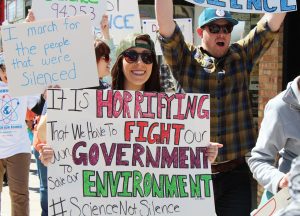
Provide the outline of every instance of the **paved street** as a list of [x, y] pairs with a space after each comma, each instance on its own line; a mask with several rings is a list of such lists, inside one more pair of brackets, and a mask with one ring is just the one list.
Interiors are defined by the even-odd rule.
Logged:
[[[40, 199], [39, 188], [39, 180], [37, 174], [36, 175], [37, 171], [35, 160], [33, 155], [32, 155], [29, 178], [29, 182], [30, 202], [30, 216], [37, 216], [41, 215], [41, 211], [39, 199]], [[3, 187], [2, 197], [2, 201], [1, 205], [2, 209], [1, 210], [1, 216], [11, 216], [10, 199], [8, 188], [8, 186]]]

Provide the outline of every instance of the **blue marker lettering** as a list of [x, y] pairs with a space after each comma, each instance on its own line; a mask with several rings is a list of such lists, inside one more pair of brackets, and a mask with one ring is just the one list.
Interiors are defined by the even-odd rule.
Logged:
[[51, 24], [47, 25], [46, 24], [41, 26], [37, 26], [29, 27], [27, 30], [27, 35], [28, 37], [33, 36], [41, 35], [46, 33], [49, 32], [53, 32], [57, 31], [57, 26], [52, 20]]
[[51, 64], [53, 65], [58, 64], [65, 62], [69, 62], [71, 59], [69, 54], [64, 54], [66, 55], [51, 56], [53, 57], [46, 58], [42, 58], [41, 63], [43, 66], [47, 66]]
[[21, 68], [25, 68], [32, 67], [33, 65], [31, 61], [30, 56], [29, 57], [28, 55], [27, 60], [20, 60], [16, 58], [14, 58], [12, 64], [14, 68], [14, 69]]
[[8, 34], [9, 38], [8, 39], [4, 39], [4, 41], [6, 41], [18, 39], [17, 37], [13, 37], [12, 34], [12, 30], [10, 29], [15, 29], [15, 27], [7, 27], [9, 28], [4, 27], [4, 29], [2, 26], [2, 30], [4, 31], [8, 30]]
[[271, 9], [268, 5], [268, 0], [264, 0], [264, 9], [265, 11], [271, 13], [269, 12], [273, 12], [277, 10], [277, 7], [271, 7]]
[[113, 25], [118, 29], [123, 29], [123, 26], [118, 26], [116, 22], [118, 18], [122, 18], [122, 16], [120, 15], [116, 15], [118, 16], [114, 17]]
[[237, 3], [237, 0], [231, 0], [230, 3], [231, 8], [236, 9], [242, 9], [242, 5]]
[[132, 17], [134, 17], [134, 14], [128, 14], [124, 16], [124, 25], [125, 29], [133, 29], [133, 26], [129, 26], [128, 23], [129, 23], [129, 19], [127, 18]]
[[253, 8], [254, 5], [255, 10], [262, 11], [262, 5], [261, 0], [248, 0], [247, 3], [247, 8], [248, 10], [252, 10]]
[[293, 11], [297, 9], [296, 6], [297, 5], [292, 5], [288, 6], [287, 0], [281, 0], [281, 10], [284, 11]]
[[134, 17], [134, 14], [126, 14], [128, 15], [124, 15], [124, 18], [122, 15], [118, 15], [114, 17], [112, 16], [114, 15], [110, 15], [110, 26], [113, 26], [118, 29], [133, 29], [134, 27], [129, 25], [128, 22], [129, 24], [129, 17]]
[[60, 79], [63, 80], [67, 80], [67, 75], [68, 75], [67, 71], [61, 71], [60, 75]]
[[80, 23], [80, 22], [71, 23], [67, 22], [68, 20], [68, 18], [65, 18], [64, 21], [64, 25], [66, 30], [70, 29], [71, 30], [76, 30], [78, 27]]
[[67, 47], [69, 44], [70, 46], [70, 41], [64, 37], [60, 40], [61, 41], [55, 42], [45, 43], [44, 46], [44, 52], [47, 57], [49, 51], [50, 52], [52, 50], [59, 50], [60, 53], [62, 53], [62, 48]]
[[46, 85], [51, 84], [57, 82], [61, 80], [69, 80], [67, 79], [73, 80], [71, 79], [75, 80], [77, 77], [76, 70], [76, 66], [74, 62], [73, 65], [70, 70], [63, 70], [59, 72], [53, 72], [49, 73], [49, 72], [42, 73], [30, 72], [32, 73], [27, 72], [23, 72], [22, 77], [23, 75], [24, 81], [21, 85], [22, 86], [28, 86], [33, 85], [31, 86], [40, 85]]
[[195, 0], [193, 1], [200, 4], [204, 3], [205, 0]]
[[28, 78], [26, 74], [28, 73], [26, 72], [25, 72], [22, 74], [25, 79], [26, 79], [25, 84], [20, 85], [22, 86], [26, 86], [30, 83], [30, 79]]
[[52, 74], [52, 80], [55, 82], [59, 81], [59, 79], [54, 77], [58, 75], [56, 72]]
[[46, 77], [46, 75], [49, 75], [50, 84], [51, 82], [52, 84], [51, 79], [51, 75], [47, 73], [45, 74], [39, 74], [37, 75], [35, 81], [36, 79], [36, 83], [42, 85], [46, 84], [47, 86], [48, 82], [45, 80], [47, 80]]
[[36, 48], [38, 48], [34, 45], [33, 45], [29, 48], [25, 46], [24, 47], [22, 42], [21, 41], [19, 45], [17, 42], [16, 46], [16, 50], [18, 54], [18, 56], [23, 55], [21, 56], [28, 55], [35, 55], [36, 53]]
[[214, 5], [222, 7], [226, 7], [226, 4], [225, 3], [218, 0], [207, 0], [207, 3], [211, 5]]

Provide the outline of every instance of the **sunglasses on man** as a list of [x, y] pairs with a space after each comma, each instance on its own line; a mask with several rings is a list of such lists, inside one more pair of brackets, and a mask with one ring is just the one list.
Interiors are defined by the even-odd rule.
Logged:
[[138, 53], [137, 51], [133, 50], [128, 50], [123, 52], [124, 59], [129, 63], [133, 63], [137, 61], [139, 57], [140, 56], [142, 60], [145, 64], [152, 64], [154, 60], [154, 57], [152, 53], [150, 52], [146, 52]]
[[227, 34], [231, 33], [233, 29], [233, 25], [229, 24], [224, 25], [220, 25], [212, 23], [210, 24], [208, 24], [204, 26], [203, 29], [206, 26], [208, 27], [210, 33], [215, 34], [221, 33], [220, 32], [222, 29], [222, 33]]

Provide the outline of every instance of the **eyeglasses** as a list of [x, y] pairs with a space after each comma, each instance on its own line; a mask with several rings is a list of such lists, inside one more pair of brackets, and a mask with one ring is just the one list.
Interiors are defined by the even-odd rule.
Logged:
[[129, 51], [124, 51], [123, 53], [124, 59], [125, 57], [126, 62], [131, 63], [133, 63], [137, 61], [139, 57], [140, 56], [142, 60], [145, 64], [152, 64], [154, 60], [153, 54], [149, 52], [138, 53], [137, 51], [133, 50], [127, 50]]
[[110, 61], [110, 57], [107, 53], [107, 55], [101, 56], [101, 60], [102, 59], [107, 63]]
[[233, 26], [229, 24], [223, 25], [213, 24], [209, 24], [205, 26], [209, 27], [208, 28], [210, 33], [215, 34], [221, 33], [220, 32], [222, 28], [222, 33], [227, 34], [231, 33], [233, 29]]

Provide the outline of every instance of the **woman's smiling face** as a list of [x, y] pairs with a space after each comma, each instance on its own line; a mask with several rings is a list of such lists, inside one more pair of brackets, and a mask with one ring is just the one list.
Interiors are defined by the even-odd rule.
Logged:
[[[151, 58], [153, 58], [153, 55], [150, 50], [149, 50], [145, 48], [135, 47], [136, 48], [131, 48], [126, 51], [133, 51], [137, 52], [139, 55], [137, 60], [133, 62], [128, 61], [128, 57], [127, 60], [123, 54], [123, 71], [125, 79], [124, 82], [124, 89], [127, 90], [144, 90], [144, 88], [145, 84], [151, 75], [153, 64], [154, 63], [150, 63], [146, 64], [142, 59], [141, 54], [145, 53], [147, 56], [151, 55]], [[137, 41], [140, 43], [145, 43], [147, 42], [141, 41]]]

